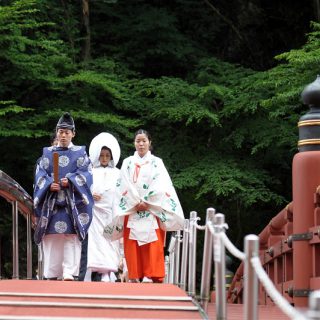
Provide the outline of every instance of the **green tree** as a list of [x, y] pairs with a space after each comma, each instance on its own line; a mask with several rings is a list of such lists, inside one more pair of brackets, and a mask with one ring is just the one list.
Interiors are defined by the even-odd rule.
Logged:
[[[119, 140], [124, 158], [133, 152], [133, 132], [140, 127], [148, 129], [153, 137], [156, 154], [164, 159], [178, 191], [186, 216], [194, 209], [204, 218], [205, 209], [211, 205], [226, 214], [231, 236], [240, 244], [244, 234], [257, 231], [291, 199], [291, 160], [296, 151], [297, 131], [296, 124], [301, 114], [307, 111], [300, 101], [300, 94], [304, 86], [314, 80], [319, 66], [319, 25], [314, 23], [306, 43], [302, 47], [312, 14], [312, 7], [295, 1], [292, 10], [283, 2], [267, 4], [257, 1], [188, 1], [102, 0], [78, 2], [67, 0], [56, 1], [50, 0], [1, 1], [0, 14], [0, 69], [2, 77], [0, 81], [0, 148], [7, 151], [2, 155], [1, 168], [19, 182], [31, 195], [34, 164], [41, 152], [41, 148], [49, 143], [49, 137], [62, 111], [70, 111], [76, 120], [76, 143], [87, 145], [95, 135], [103, 131], [112, 132]], [[84, 26], [82, 6], [85, 2], [88, 6], [87, 30]], [[0, 216], [0, 227], [9, 223]]]

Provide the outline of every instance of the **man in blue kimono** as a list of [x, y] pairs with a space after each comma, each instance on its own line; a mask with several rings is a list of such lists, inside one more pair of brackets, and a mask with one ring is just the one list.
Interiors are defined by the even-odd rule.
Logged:
[[64, 113], [59, 120], [56, 127], [56, 134], [58, 142], [57, 146], [45, 147], [35, 173], [34, 202], [35, 214], [37, 218], [37, 225], [34, 237], [36, 244], [42, 243], [44, 259], [43, 274], [44, 278], [51, 279], [73, 280], [78, 277], [81, 251], [81, 243], [86, 235], [92, 219], [93, 198], [90, 189], [92, 185], [92, 166], [84, 146], [76, 146], [71, 142], [75, 134], [75, 122], [69, 113]]

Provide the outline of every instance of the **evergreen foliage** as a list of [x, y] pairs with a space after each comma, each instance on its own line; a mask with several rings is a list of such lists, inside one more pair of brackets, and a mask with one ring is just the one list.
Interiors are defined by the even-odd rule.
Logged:
[[[241, 245], [244, 234], [261, 231], [270, 218], [291, 200], [291, 161], [296, 150], [298, 118], [308, 109], [300, 103], [300, 94], [305, 86], [314, 80], [319, 68], [320, 24], [313, 22], [308, 30], [312, 18], [312, 6], [295, 3], [292, 11], [282, 2], [267, 5], [259, 1], [250, 1], [251, 5], [244, 1], [187, 1], [103, 0], [89, 1], [90, 25], [85, 28], [81, 3], [69, 0], [7, 0], [0, 3], [0, 146], [4, 152], [0, 168], [15, 179], [32, 195], [34, 163], [41, 153], [41, 148], [49, 144], [49, 137], [63, 111], [71, 111], [76, 123], [75, 143], [88, 145], [93, 137], [103, 131], [111, 132], [120, 140], [122, 159], [133, 152], [133, 134], [138, 128], [143, 127], [153, 135], [154, 154], [162, 157], [171, 175], [187, 217], [190, 211], [197, 210], [203, 219], [206, 208], [212, 206], [226, 214], [230, 226], [229, 235]], [[7, 217], [0, 216], [1, 241], [10, 238], [10, 229]], [[277, 12], [279, 20], [287, 21], [288, 27], [279, 28], [270, 12]], [[84, 59], [83, 52], [90, 38], [91, 59]], [[9, 267], [1, 266], [7, 276], [10, 272]]]

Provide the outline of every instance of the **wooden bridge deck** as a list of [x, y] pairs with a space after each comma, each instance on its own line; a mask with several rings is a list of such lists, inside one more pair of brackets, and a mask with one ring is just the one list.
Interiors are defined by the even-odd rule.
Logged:
[[[15, 280], [0, 280], [0, 320], [18, 319], [31, 320], [62, 320], [81, 319], [85, 320], [130, 319], [216, 319], [215, 304], [210, 302], [206, 315], [200, 307], [182, 290], [178, 287], [170, 284], [125, 283], [81, 282], [63, 281]], [[288, 320], [290, 319], [275, 306], [259, 306], [259, 320], [267, 319]], [[235, 304], [227, 304], [227, 320], [243, 320], [243, 305]]]
[[33, 319], [67, 319], [71, 318], [92, 319], [203, 319], [198, 307], [186, 293], [176, 286], [168, 284], [130, 283], [79, 282], [74, 281], [51, 281], [29, 280], [1, 280], [0, 285], [0, 319], [24, 319], [25, 315]]
[[[261, 320], [289, 320], [290, 318], [281, 311], [277, 306], [269, 305], [267, 306], [263, 305], [259, 305], [258, 308], [258, 319]], [[243, 314], [243, 305], [241, 304], [228, 304], [227, 307], [227, 320], [242, 320], [244, 319]], [[208, 313], [208, 318], [213, 320], [216, 319], [216, 315], [215, 304], [211, 303], [209, 304]]]

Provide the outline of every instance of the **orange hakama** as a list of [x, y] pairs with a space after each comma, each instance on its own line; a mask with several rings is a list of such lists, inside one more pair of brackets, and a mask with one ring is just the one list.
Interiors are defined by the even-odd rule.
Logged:
[[153, 282], [162, 282], [165, 275], [164, 250], [164, 244], [165, 232], [160, 228], [155, 230], [159, 240], [139, 246], [137, 241], [129, 239], [130, 230], [127, 226], [128, 216], [126, 216], [124, 222], [124, 251], [127, 265], [128, 269], [128, 275], [129, 279], [141, 279], [144, 277], [152, 278]]

